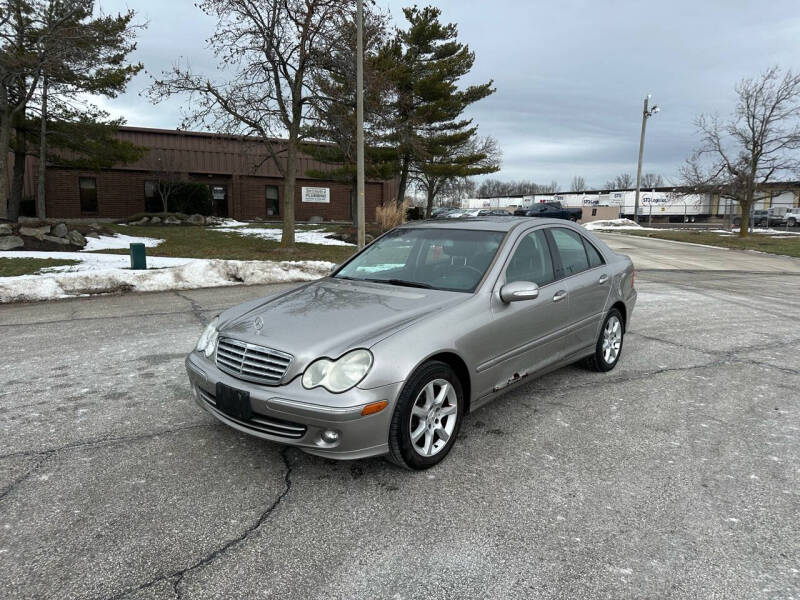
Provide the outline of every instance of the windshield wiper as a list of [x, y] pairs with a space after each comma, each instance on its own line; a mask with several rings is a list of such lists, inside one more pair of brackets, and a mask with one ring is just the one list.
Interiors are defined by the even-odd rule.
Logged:
[[401, 286], [408, 287], [430, 289], [435, 289], [434, 287], [428, 284], [418, 282], [410, 281], [399, 279], [386, 279], [372, 278], [368, 278], [364, 280], [366, 281], [382, 283], [387, 283], [391, 285]]

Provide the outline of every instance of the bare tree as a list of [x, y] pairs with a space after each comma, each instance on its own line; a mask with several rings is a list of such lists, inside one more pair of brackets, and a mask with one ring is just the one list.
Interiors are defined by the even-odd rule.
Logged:
[[460, 205], [460, 201], [464, 199], [474, 197], [476, 190], [476, 184], [473, 178], [469, 177], [458, 177], [446, 182], [439, 194], [440, 199], [444, 204], [451, 205]]
[[651, 173], [647, 173], [642, 176], [641, 183], [641, 187], [644, 189], [650, 189], [659, 187], [663, 187], [664, 183], [662, 176], [658, 174]]
[[570, 192], [584, 192], [586, 189], [586, 183], [584, 178], [580, 176], [575, 176], [572, 180], [570, 186]]
[[548, 184], [544, 185], [535, 183], [533, 180], [503, 181], [493, 178], [488, 178], [482, 181], [476, 192], [477, 196], [481, 198], [486, 198], [507, 196], [530, 195], [541, 193], [553, 193], [558, 191], [558, 184], [555, 180]]
[[634, 184], [634, 180], [633, 176], [629, 173], [623, 173], [615, 177], [613, 180], [607, 181], [605, 185], [606, 189], [631, 189]]
[[[265, 148], [266, 160], [272, 160], [284, 181], [282, 247], [294, 247], [294, 205], [299, 145], [304, 136], [303, 125], [308, 121], [311, 108], [313, 74], [323, 58], [329, 55], [343, 29], [342, 23], [351, 17], [352, 2], [337, 0], [204, 0], [197, 5], [203, 12], [217, 19], [216, 31], [209, 40], [209, 45], [221, 62], [222, 71], [230, 74], [226, 81], [218, 81], [177, 65], [154, 81], [149, 94], [155, 102], [176, 94], [188, 94], [192, 110], [185, 116], [184, 125], [199, 124], [224, 133], [246, 134], [257, 137]], [[274, 138], [287, 137], [285, 143]]]
[[499, 170], [502, 154], [495, 139], [489, 136], [480, 139], [471, 133], [468, 138], [464, 133], [451, 137], [451, 143], [447, 145], [437, 145], [437, 156], [423, 164], [414, 163], [412, 175], [412, 180], [420, 190], [427, 196], [426, 217], [430, 218], [434, 200], [449, 182], [474, 175], [489, 173]]
[[181, 170], [178, 162], [177, 153], [160, 150], [148, 152], [147, 161], [150, 163], [154, 178], [154, 191], [159, 197], [162, 203], [162, 208], [164, 213], [168, 213], [170, 200], [180, 184], [186, 180], [185, 175]]
[[685, 185], [716, 192], [737, 202], [741, 209], [740, 237], [747, 237], [752, 206], [760, 199], [759, 190], [774, 177], [794, 172], [800, 167], [800, 161], [794, 152], [800, 148], [800, 73], [796, 74], [789, 70], [783, 72], [777, 67], [772, 67], [756, 78], [742, 80], [736, 85], [737, 102], [735, 110], [728, 120], [723, 121], [716, 115], [701, 115], [695, 122], [702, 141], [681, 170]]

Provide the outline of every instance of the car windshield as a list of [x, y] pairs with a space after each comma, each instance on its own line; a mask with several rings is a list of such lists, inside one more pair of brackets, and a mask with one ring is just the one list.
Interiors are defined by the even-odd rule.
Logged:
[[504, 232], [439, 228], [400, 228], [386, 234], [374, 242], [337, 272], [333, 277], [347, 279], [383, 282], [393, 285], [463, 292], [473, 292], [489, 267], [504, 237]]

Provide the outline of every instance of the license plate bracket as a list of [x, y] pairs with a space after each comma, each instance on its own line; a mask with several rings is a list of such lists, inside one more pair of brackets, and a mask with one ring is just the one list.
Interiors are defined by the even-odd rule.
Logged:
[[250, 400], [250, 396], [249, 392], [237, 389], [218, 382], [216, 385], [216, 408], [223, 413], [238, 420], [247, 421], [253, 416]]

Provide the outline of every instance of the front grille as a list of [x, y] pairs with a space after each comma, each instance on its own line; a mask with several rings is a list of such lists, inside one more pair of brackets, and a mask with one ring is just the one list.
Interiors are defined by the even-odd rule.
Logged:
[[276, 385], [280, 383], [290, 364], [293, 356], [279, 351], [229, 338], [219, 338], [216, 354], [216, 364], [223, 371], [240, 379], [270, 385]]
[[305, 434], [307, 430], [306, 426], [301, 424], [261, 415], [255, 415], [250, 419], [245, 421], [232, 417], [216, 408], [215, 396], [199, 388], [200, 395], [206, 404], [210, 406], [213, 412], [222, 416], [227, 419], [247, 428], [274, 436], [296, 439], [302, 438]]

